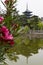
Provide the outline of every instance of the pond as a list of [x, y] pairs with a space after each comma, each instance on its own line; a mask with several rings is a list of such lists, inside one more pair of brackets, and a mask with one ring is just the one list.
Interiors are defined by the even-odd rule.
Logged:
[[43, 65], [43, 39], [35, 38], [28, 39], [30, 38], [26, 36], [22, 36], [20, 37], [19, 37], [15, 39], [16, 43], [13, 48], [9, 49], [7, 52], [5, 62], [9, 65]]
[[6, 58], [6, 63], [9, 65], [43, 65], [43, 50], [40, 49], [38, 54], [32, 54], [34, 55], [27, 58], [26, 57], [22, 55], [18, 55], [19, 59], [18, 58], [17, 62], [11, 61], [7, 59]]

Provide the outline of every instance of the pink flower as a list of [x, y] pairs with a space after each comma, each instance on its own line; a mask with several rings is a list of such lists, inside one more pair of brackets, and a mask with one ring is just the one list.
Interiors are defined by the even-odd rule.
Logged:
[[1, 24], [4, 19], [1, 15], [0, 17], [0, 22]]
[[7, 30], [6, 26], [2, 26], [2, 30], [1, 28], [2, 31], [3, 39], [8, 40], [13, 40], [13, 37], [11, 33], [10, 35], [8, 28]]
[[5, 35], [5, 39], [9, 41], [9, 40], [13, 40], [13, 38], [12, 34], [8, 34], [10, 35]]
[[8, 36], [4, 35], [6, 36], [2, 36], [2, 39], [8, 41], [9, 41], [13, 40], [13, 36], [11, 35], [6, 35]]
[[2, 26], [0, 29], [1, 30], [0, 35], [0, 40], [4, 41], [5, 43], [5, 41], [10, 43], [10, 45], [13, 45], [14, 43], [13, 39], [13, 35], [11, 34], [10, 33], [8, 29], [7, 30], [6, 26]]
[[9, 34], [9, 30], [5, 27], [7, 26], [2, 26], [2, 28], [1, 29], [4, 34]]

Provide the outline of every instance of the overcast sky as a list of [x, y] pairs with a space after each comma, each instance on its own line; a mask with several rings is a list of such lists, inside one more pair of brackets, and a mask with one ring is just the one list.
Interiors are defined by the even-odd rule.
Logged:
[[[33, 14], [40, 16], [38, 17], [43, 17], [43, 0], [18, 0], [17, 5], [17, 10], [21, 11], [19, 12], [20, 14], [26, 10], [26, 5], [28, 2], [28, 9], [33, 12]], [[0, 6], [3, 8], [4, 8], [1, 3], [0, 2]], [[5, 0], [3, 0], [3, 1], [4, 1]]]

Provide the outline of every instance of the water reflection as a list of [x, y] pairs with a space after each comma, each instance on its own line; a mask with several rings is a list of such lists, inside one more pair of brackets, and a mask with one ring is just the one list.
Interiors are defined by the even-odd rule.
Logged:
[[18, 58], [17, 62], [11, 61], [7, 59], [6, 60], [9, 65], [38, 65], [43, 65], [43, 50], [40, 49], [38, 54], [33, 54], [33, 56], [30, 56], [28, 59], [28, 64], [27, 63], [27, 58], [25, 56], [19, 55], [18, 54], [19, 60]]
[[[34, 55], [34, 54], [38, 54], [39, 50], [38, 52], [39, 49], [43, 49], [43, 39], [33, 38], [35, 39], [29, 39], [28, 37], [22, 36], [20, 36], [16, 38], [15, 41], [16, 43], [13, 48], [10, 49], [6, 52], [8, 57], [10, 58], [8, 59], [14, 60], [16, 62], [20, 59], [20, 55], [25, 57], [26, 59], [27, 64], [28, 62], [28, 58]], [[22, 59], [23, 61], [23, 58]], [[20, 63], [20, 62], [19, 61], [19, 63]]]

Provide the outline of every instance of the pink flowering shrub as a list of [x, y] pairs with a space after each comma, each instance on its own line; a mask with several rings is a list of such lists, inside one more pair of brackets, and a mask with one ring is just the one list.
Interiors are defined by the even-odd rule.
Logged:
[[[14, 38], [15, 37], [19, 34], [17, 33], [16, 33], [18, 29], [18, 26], [16, 22], [16, 19], [19, 19], [15, 17], [18, 15], [14, 15], [16, 14], [17, 14], [16, 11], [15, 4], [16, 6], [15, 2], [16, 4], [16, 0], [5, 0], [3, 1], [1, 0], [1, 2], [5, 7], [6, 9], [5, 14], [2, 15], [6, 18], [3, 18], [1, 15], [0, 18], [0, 60], [2, 61], [4, 58], [4, 53], [5, 55], [7, 51], [14, 46], [15, 41]], [[12, 13], [14, 12], [14, 14], [13, 16]], [[14, 21], [15, 21], [15, 22], [14, 23]], [[17, 20], [17, 22], [18, 22], [18, 21]], [[15, 25], [15, 23], [16, 23], [16, 24]]]
[[[5, 41], [9, 43], [11, 45], [15, 44], [14, 43], [13, 38], [14, 40], [12, 33], [11, 35], [7, 27], [3, 25], [3, 26], [0, 27], [0, 41], [5, 42]], [[0, 17], [0, 22], [1, 22], [5, 19], [3, 17]]]

